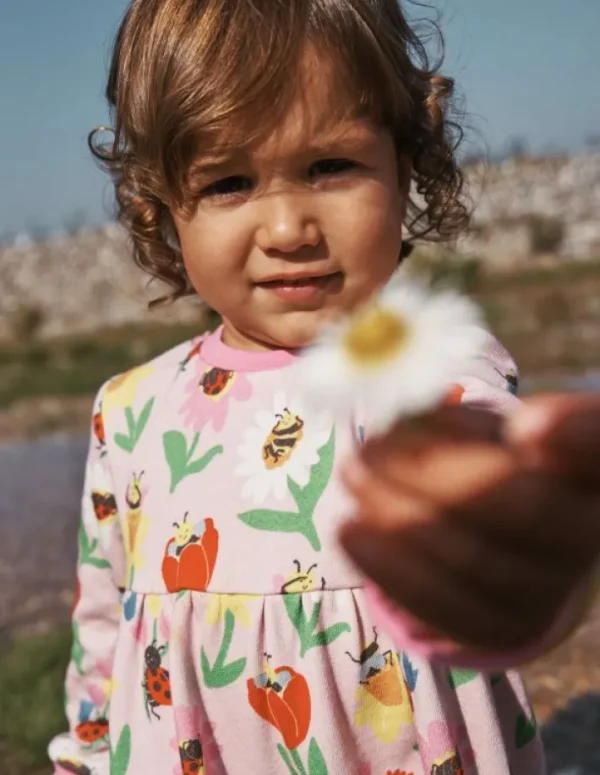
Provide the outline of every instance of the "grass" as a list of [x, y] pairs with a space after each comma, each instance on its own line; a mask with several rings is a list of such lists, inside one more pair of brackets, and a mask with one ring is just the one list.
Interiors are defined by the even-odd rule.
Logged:
[[63, 628], [49, 634], [22, 637], [3, 645], [0, 651], [0, 758], [2, 775], [48, 775], [50, 768], [46, 753], [47, 746], [52, 737], [66, 729], [66, 721], [63, 708], [64, 680], [71, 644], [71, 633], [69, 629]]
[[16, 400], [44, 396], [81, 396], [93, 394], [105, 380], [156, 356], [173, 346], [199, 333], [198, 326], [182, 326], [178, 325], [147, 328], [126, 328], [104, 332], [93, 336], [82, 336], [6, 346], [0, 350], [0, 409], [7, 408]]

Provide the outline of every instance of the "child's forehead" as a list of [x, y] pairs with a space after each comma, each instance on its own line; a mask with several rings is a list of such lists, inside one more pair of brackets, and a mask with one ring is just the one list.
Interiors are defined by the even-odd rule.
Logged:
[[303, 69], [296, 88], [290, 95], [283, 110], [262, 116], [257, 122], [257, 116], [248, 116], [246, 127], [243, 115], [200, 144], [196, 161], [207, 165], [234, 156], [274, 157], [284, 155], [308, 153], [338, 147], [348, 148], [361, 147], [375, 139], [380, 129], [376, 117], [368, 114], [362, 109], [351, 84], [340, 85], [339, 74], [330, 66], [320, 66], [313, 58]]

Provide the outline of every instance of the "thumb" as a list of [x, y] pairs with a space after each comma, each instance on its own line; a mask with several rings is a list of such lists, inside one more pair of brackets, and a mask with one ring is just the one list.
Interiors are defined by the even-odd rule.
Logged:
[[586, 394], [554, 394], [526, 399], [516, 412], [506, 420], [505, 437], [527, 460], [537, 466], [548, 468], [600, 490], [600, 395]]

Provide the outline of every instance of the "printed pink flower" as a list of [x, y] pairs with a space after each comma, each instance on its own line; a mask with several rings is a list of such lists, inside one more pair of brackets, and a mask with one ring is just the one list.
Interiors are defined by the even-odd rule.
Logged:
[[185, 424], [193, 430], [199, 433], [209, 422], [217, 432], [222, 429], [226, 421], [228, 409], [229, 400], [244, 401], [249, 399], [252, 393], [252, 385], [246, 376], [241, 373], [208, 366], [199, 359], [195, 359], [192, 375], [184, 389], [187, 397], [179, 412], [183, 417]]
[[419, 749], [423, 764], [426, 772], [430, 772], [434, 765], [440, 766], [459, 763], [463, 769], [475, 763], [475, 755], [469, 743], [467, 730], [464, 724], [453, 726], [437, 720], [429, 725], [427, 733], [427, 740], [419, 735]]
[[[174, 709], [177, 739], [170, 741], [171, 748], [181, 753], [182, 749], [195, 741], [199, 741], [201, 748], [204, 771], [208, 773], [216, 773], [220, 771], [218, 768], [221, 761], [220, 747], [216, 741], [214, 727], [206, 718], [201, 706], [179, 706]], [[181, 775], [181, 765], [173, 769], [173, 775]]]

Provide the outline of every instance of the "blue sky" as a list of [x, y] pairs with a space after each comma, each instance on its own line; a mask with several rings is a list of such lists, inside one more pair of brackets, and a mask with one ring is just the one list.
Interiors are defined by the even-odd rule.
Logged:
[[[127, 0], [0, 0], [0, 206], [0, 236], [39, 227], [56, 230], [79, 210], [90, 224], [106, 221], [111, 199], [109, 187], [87, 153], [86, 136], [90, 128], [107, 120], [103, 91], [110, 46]], [[447, 71], [456, 78], [465, 96], [472, 120], [492, 149], [502, 148], [512, 137], [523, 137], [533, 149], [580, 147], [587, 135], [600, 134], [600, 0], [453, 0], [443, 0], [441, 7], [447, 39]]]

